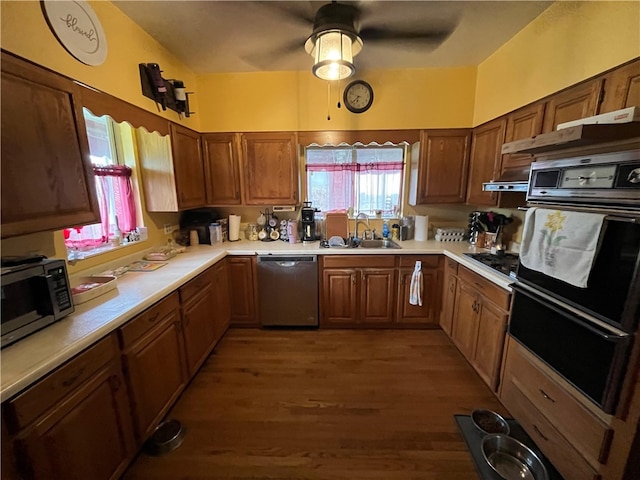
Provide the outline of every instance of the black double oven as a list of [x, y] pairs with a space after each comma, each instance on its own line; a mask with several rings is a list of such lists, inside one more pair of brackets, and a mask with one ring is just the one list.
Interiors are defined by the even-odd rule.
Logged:
[[530, 208], [539, 207], [563, 212], [576, 211], [605, 214], [604, 222], [592, 268], [585, 288], [576, 287], [540, 272], [518, 265], [509, 330], [510, 335], [547, 364], [607, 413], [615, 413], [632, 345], [635, 339], [640, 313], [640, 149], [628, 151], [532, 163], [527, 200]]

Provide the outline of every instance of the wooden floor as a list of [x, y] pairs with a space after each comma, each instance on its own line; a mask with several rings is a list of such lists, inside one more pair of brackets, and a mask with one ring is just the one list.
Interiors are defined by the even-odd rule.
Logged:
[[308, 331], [231, 329], [186, 390], [168, 417], [180, 420], [187, 429], [186, 439], [178, 449], [161, 457], [139, 456], [125, 475], [124, 479], [232, 479], [236, 480], [279, 479], [357, 480], [436, 479], [450, 480], [478, 478], [468, 451], [453, 419], [453, 414], [468, 414], [475, 408], [481, 407], [507, 413], [441, 330], [390, 331], [386, 330], [330, 330]]

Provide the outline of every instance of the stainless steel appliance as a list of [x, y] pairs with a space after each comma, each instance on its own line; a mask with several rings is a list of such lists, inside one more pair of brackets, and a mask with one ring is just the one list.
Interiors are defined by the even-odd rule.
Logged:
[[501, 255], [497, 255], [489, 253], [465, 253], [464, 255], [469, 257], [474, 260], [508, 277], [516, 279], [516, 271], [518, 264], [518, 255], [513, 253], [505, 253]]
[[1, 347], [4, 347], [61, 319], [74, 311], [69, 282], [65, 261], [60, 259], [43, 259], [43, 257], [28, 258], [12, 260], [4, 259], [1, 271], [1, 305], [2, 309], [1, 326]]
[[529, 207], [541, 206], [566, 211], [596, 212], [605, 214], [603, 230], [586, 288], [579, 288], [518, 264], [509, 330], [510, 335], [554, 369], [607, 413], [615, 412], [628, 358], [638, 325], [640, 297], [640, 182], [635, 182], [635, 175], [640, 172], [640, 150], [635, 150], [533, 162], [527, 198]]
[[316, 255], [257, 255], [259, 310], [260, 319], [263, 326], [295, 326], [318, 327], [318, 271]]

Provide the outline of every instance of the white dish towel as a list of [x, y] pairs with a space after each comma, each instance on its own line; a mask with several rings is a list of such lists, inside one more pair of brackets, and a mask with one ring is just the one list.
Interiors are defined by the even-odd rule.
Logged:
[[520, 260], [525, 267], [545, 274], [580, 288], [585, 288], [599, 244], [605, 215], [599, 214], [553, 210], [537, 208], [530, 208], [526, 214], [523, 232]]
[[423, 298], [423, 281], [421, 267], [421, 261], [416, 261], [414, 271], [412, 275], [410, 287], [409, 303], [412, 305], [417, 305], [422, 306]]

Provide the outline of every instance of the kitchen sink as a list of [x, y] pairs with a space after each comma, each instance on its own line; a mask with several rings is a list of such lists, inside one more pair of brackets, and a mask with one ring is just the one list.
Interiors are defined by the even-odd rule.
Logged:
[[359, 244], [358, 248], [365, 248], [369, 249], [370, 248], [397, 249], [401, 249], [402, 247], [392, 240], [388, 239], [376, 239], [372, 240], [361, 240]]

